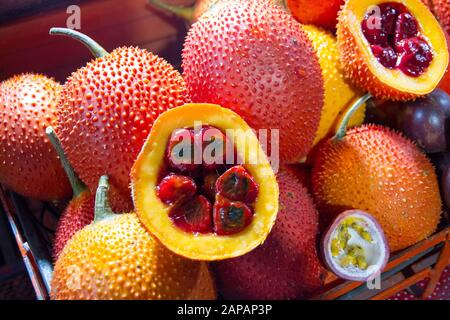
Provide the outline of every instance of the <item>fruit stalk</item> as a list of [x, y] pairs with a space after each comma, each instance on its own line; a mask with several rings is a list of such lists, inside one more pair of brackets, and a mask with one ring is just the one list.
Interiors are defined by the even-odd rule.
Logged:
[[363, 96], [357, 99], [353, 104], [347, 111], [340, 125], [339, 126], [337, 131], [333, 139], [336, 140], [341, 140], [345, 137], [349, 121], [357, 110], [369, 100], [373, 97], [372, 96], [369, 92]]
[[59, 157], [62, 165], [72, 188], [73, 194], [73, 198], [77, 197], [83, 192], [87, 189], [86, 185], [81, 181], [72, 167], [64, 152], [61, 142], [55, 132], [52, 126], [46, 127], [46, 134]]
[[191, 22], [194, 20], [194, 16], [195, 4], [189, 7], [179, 6], [169, 4], [159, 0], [148, 0], [149, 4], [159, 10], [163, 11], [168, 12], [189, 22]]
[[114, 215], [114, 214], [109, 204], [109, 183], [107, 174], [100, 177], [95, 199], [95, 212], [94, 223], [98, 222]]
[[100, 58], [105, 56], [109, 53], [95, 41], [91, 38], [84, 34], [74, 30], [66, 28], [51, 28], [49, 32], [50, 35], [62, 35], [67, 36], [76, 40], [84, 44], [91, 52], [96, 58]]

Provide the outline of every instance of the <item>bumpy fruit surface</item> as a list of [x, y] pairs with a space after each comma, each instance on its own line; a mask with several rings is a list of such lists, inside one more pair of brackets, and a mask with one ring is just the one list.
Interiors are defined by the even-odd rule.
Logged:
[[56, 129], [64, 147], [65, 153], [78, 174], [91, 190], [95, 190], [99, 176], [106, 174], [110, 175], [112, 208], [116, 211], [126, 211], [132, 208], [129, 186], [129, 172], [157, 116], [165, 110], [181, 105], [188, 100], [184, 82], [180, 74], [164, 60], [143, 49], [132, 47], [121, 47], [101, 58], [96, 59], [74, 72], [68, 79], [63, 89], [61, 106], [58, 111], [59, 121]]
[[369, 125], [350, 130], [342, 140], [336, 141], [331, 139], [321, 146], [317, 153], [313, 170], [313, 184], [314, 194], [325, 227], [339, 213], [347, 209], [360, 209], [371, 213], [381, 225], [388, 239], [389, 246], [392, 251], [400, 250], [425, 238], [434, 232], [439, 221], [441, 212], [441, 202], [437, 179], [433, 167], [429, 161], [410, 140], [382, 126]]
[[322, 286], [326, 272], [320, 264], [316, 247], [316, 238], [318, 231], [318, 214], [311, 199], [298, 179], [290, 172], [283, 169], [276, 175], [280, 189], [280, 208], [275, 226], [266, 241], [260, 246], [251, 252], [243, 256], [214, 263], [213, 268], [219, 290], [225, 299], [286, 299], [307, 298]]
[[293, 16], [300, 22], [306, 24], [311, 24], [319, 26], [333, 30], [336, 28], [338, 12], [340, 8], [344, 3], [345, 0], [323, 0], [319, 1], [303, 0], [286, 0], [285, 2], [287, 7]]
[[[355, 99], [362, 95], [355, 87], [344, 78], [344, 72], [341, 64], [339, 51], [335, 37], [330, 33], [317, 27], [310, 25], [303, 25], [302, 28], [306, 33], [311, 41], [318, 57], [324, 81], [325, 95], [324, 105], [322, 111], [319, 127], [314, 141], [314, 145], [330, 134], [334, 134], [337, 125], [343, 114]], [[353, 127], [362, 124], [364, 118], [365, 108], [361, 107], [351, 119], [348, 127]]]
[[183, 64], [184, 76], [193, 102], [218, 104], [237, 112], [253, 129], [280, 129], [280, 160], [287, 162], [296, 162], [304, 159], [311, 148], [319, 124], [324, 92], [321, 70], [310, 41], [294, 19], [281, 9], [265, 1], [254, 1], [231, 3], [209, 12], [207, 17], [200, 18], [190, 29], [183, 50]]
[[[449, 57], [444, 33], [435, 17], [420, 0], [411, 0], [406, 2], [375, 0], [347, 0], [344, 7], [340, 12], [337, 33], [338, 42], [341, 52], [341, 58], [347, 76], [362, 89], [381, 99], [400, 100], [410, 100], [428, 94], [439, 84], [447, 68]], [[378, 6], [381, 19], [377, 18], [377, 12], [373, 6]]]
[[448, 33], [450, 33], [450, 2], [447, 0], [429, 0], [431, 7], [432, 10], [435, 14], [443, 27], [446, 31]]
[[215, 299], [215, 293], [213, 283], [206, 264], [185, 259], [172, 253], [164, 247], [143, 228], [135, 214], [124, 214], [114, 216], [87, 226], [75, 235], [65, 247], [56, 263], [52, 283], [52, 290], [51, 295], [53, 299], [149, 299]]
[[72, 200], [65, 209], [59, 221], [55, 234], [53, 249], [53, 257], [56, 262], [61, 252], [67, 243], [73, 236], [73, 235], [94, 221], [94, 206], [95, 196], [86, 190]]
[[[278, 187], [273, 170], [255, 134], [243, 119], [231, 110], [210, 104], [187, 104], [165, 112], [157, 119], [145, 144], [131, 171], [133, 197], [137, 214], [149, 231], [153, 234], [168, 248], [179, 255], [198, 260], [219, 260], [239, 256], [251, 251], [265, 240], [275, 221], [278, 210]], [[242, 159], [243, 164], [227, 163], [208, 172], [204, 164], [205, 149], [199, 153], [201, 161], [184, 173], [166, 159], [178, 153], [167, 152], [174, 132], [181, 128], [185, 128], [187, 141], [199, 123], [206, 127], [213, 128], [227, 135], [222, 140], [233, 143], [234, 151], [226, 149], [227, 156], [232, 152], [232, 159]], [[170, 205], [175, 188], [190, 190], [198, 193], [186, 202]], [[192, 179], [181, 178], [180, 174], [192, 176], [197, 185], [179, 183]], [[165, 179], [171, 180], [171, 187], [167, 188]], [[212, 173], [214, 182], [208, 182]]]
[[25, 196], [41, 200], [54, 200], [70, 196], [70, 186], [57, 156], [45, 134], [45, 130], [47, 126], [56, 124], [56, 110], [60, 99], [61, 85], [53, 80], [42, 75], [32, 74], [23, 74], [10, 78], [0, 84], [0, 128], [2, 135], [0, 142], [0, 182], [10, 189]]

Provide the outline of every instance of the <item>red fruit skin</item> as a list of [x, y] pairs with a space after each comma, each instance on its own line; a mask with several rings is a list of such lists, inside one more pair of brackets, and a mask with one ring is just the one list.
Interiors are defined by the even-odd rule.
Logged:
[[323, 27], [329, 29], [334, 30], [336, 29], [338, 12], [343, 4], [346, 0], [287, 0], [286, 1], [287, 6], [294, 17], [300, 22], [306, 24], [312, 24]]
[[61, 85], [53, 80], [42, 75], [32, 74], [23, 74], [4, 81], [0, 84], [0, 128], [1, 132], [0, 147], [0, 182], [10, 189], [24, 196], [31, 197], [36, 199], [50, 201], [71, 196], [71, 189], [67, 177], [53, 148], [45, 133], [46, 126], [56, 126], [56, 109], [60, 99]]
[[59, 221], [55, 234], [53, 249], [53, 256], [55, 262], [65, 246], [75, 233], [91, 223], [94, 219], [94, 212], [95, 196], [86, 190], [68, 204]]
[[237, 112], [253, 129], [280, 129], [280, 159], [284, 162], [297, 162], [303, 159], [310, 150], [319, 124], [324, 95], [323, 82], [320, 66], [310, 41], [294, 19], [280, 8], [272, 5], [266, 1], [250, 1], [232, 2], [224, 6], [219, 6], [197, 21], [190, 29], [183, 50], [183, 71], [192, 102], [205, 102], [218, 104]]
[[184, 82], [180, 74], [164, 60], [143, 49], [132, 47], [121, 47], [102, 58], [94, 60], [76, 71], [68, 78], [63, 90], [61, 107], [57, 110], [59, 121], [56, 131], [62, 142], [66, 155], [81, 179], [91, 190], [95, 190], [101, 175], [108, 174], [111, 186], [110, 195], [112, 209], [116, 212], [126, 212], [132, 209], [129, 174], [132, 166], [139, 153], [155, 119], [165, 110], [182, 105], [188, 100]]
[[280, 191], [280, 208], [275, 225], [264, 243], [251, 252], [243, 256], [213, 263], [213, 268], [219, 290], [225, 299], [289, 299], [308, 298], [322, 286], [327, 273], [320, 263], [316, 242], [318, 231], [318, 213], [309, 195], [298, 179], [289, 171], [282, 169], [277, 175]]

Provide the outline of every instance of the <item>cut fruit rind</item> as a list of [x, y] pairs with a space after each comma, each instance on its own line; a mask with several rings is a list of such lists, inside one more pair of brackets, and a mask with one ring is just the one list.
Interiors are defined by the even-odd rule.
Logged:
[[[278, 210], [278, 186], [275, 175], [265, 154], [256, 136], [244, 120], [231, 110], [210, 104], [187, 104], [168, 111], [161, 115], [155, 122], [148, 138], [131, 172], [133, 198], [137, 213], [140, 219], [150, 232], [156, 236], [168, 249], [182, 256], [199, 260], [218, 260], [240, 256], [250, 251], [262, 243], [268, 235], [275, 221]], [[164, 204], [158, 196], [155, 188], [158, 184], [161, 167], [163, 166], [168, 141], [174, 129], [195, 127], [200, 121], [202, 125], [209, 125], [226, 132], [227, 138], [233, 141], [238, 158], [245, 159], [256, 159], [256, 161], [244, 161], [243, 165], [258, 185], [258, 195], [254, 205], [254, 213], [251, 223], [239, 233], [228, 235], [189, 233], [174, 225], [169, 213], [171, 206]]]
[[[339, 15], [339, 21], [337, 31], [338, 43], [341, 50], [341, 59], [348, 77], [352, 79], [358, 86], [367, 91], [377, 98], [395, 100], [410, 100], [429, 93], [438, 85], [444, 74], [448, 64], [449, 57], [444, 33], [435, 17], [420, 0], [412, 0], [404, 1], [396, 0], [392, 1], [380, 0], [347, 0]], [[361, 24], [369, 8], [387, 2], [403, 3], [408, 10], [417, 20], [421, 34], [431, 46], [433, 54], [433, 59], [425, 72], [417, 77], [408, 76], [399, 69], [390, 70], [382, 65], [373, 54], [369, 43], [362, 31]]]
[[360, 210], [350, 210], [344, 212], [337, 217], [324, 235], [322, 243], [322, 252], [325, 262], [329, 269], [339, 277], [347, 280], [356, 281], [367, 281], [381, 272], [384, 268], [389, 258], [389, 250], [384, 233], [380, 225], [372, 215]]

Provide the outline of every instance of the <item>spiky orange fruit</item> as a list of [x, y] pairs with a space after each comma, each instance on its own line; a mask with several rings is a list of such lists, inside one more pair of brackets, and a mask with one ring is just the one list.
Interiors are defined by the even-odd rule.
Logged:
[[0, 128], [2, 135], [0, 142], [0, 182], [10, 189], [22, 195], [41, 200], [54, 200], [70, 196], [70, 186], [57, 156], [45, 134], [45, 130], [47, 126], [56, 124], [56, 109], [60, 99], [61, 85], [54, 80], [38, 74], [22, 74], [3, 81], [0, 85]]
[[[437, 20], [421, 0], [398, 1], [372, 0], [347, 0], [339, 15], [337, 30], [337, 38], [341, 53], [341, 59], [347, 76], [362, 89], [369, 92], [376, 98], [391, 100], [410, 100], [428, 94], [436, 88], [443, 76], [448, 65], [449, 57], [444, 34]], [[394, 5], [401, 8], [398, 11], [393, 24], [384, 16], [389, 15], [389, 7]], [[410, 69], [421, 69], [412, 76]], [[409, 30], [407, 19], [414, 26]], [[399, 23], [399, 27], [395, 29], [395, 36], [392, 27]], [[363, 23], [367, 23], [367, 30], [363, 31]], [[402, 20], [398, 19], [400, 11], [403, 15]], [[378, 29], [380, 34], [376, 35]]]
[[311, 24], [334, 30], [336, 27], [338, 12], [341, 6], [345, 0], [323, 0], [319, 1], [303, 0], [286, 0], [285, 2], [287, 7], [293, 16], [300, 22], [306, 24]]
[[280, 129], [280, 160], [287, 162], [297, 162], [304, 158], [311, 148], [319, 124], [324, 95], [323, 82], [320, 66], [310, 41], [294, 19], [281, 9], [265, 1], [233, 2], [209, 12], [207, 17], [202, 17], [192, 26], [186, 39], [183, 51], [183, 66], [186, 83], [193, 102], [217, 104], [235, 111], [254, 129]]
[[448, 33], [450, 33], [450, 2], [447, 0], [428, 0], [431, 4], [432, 8], [432, 10], [435, 14], [443, 27], [446, 31]]
[[318, 214], [311, 199], [306, 190], [292, 172], [288, 170], [282, 169], [277, 175], [280, 191], [280, 208], [275, 225], [266, 241], [260, 246], [246, 255], [213, 263], [213, 271], [216, 277], [218, 289], [225, 299], [291, 299], [308, 297], [322, 286], [326, 273], [320, 263], [316, 246], [316, 237], [318, 233]]
[[94, 221], [94, 206], [95, 196], [90, 191], [86, 190], [70, 201], [59, 220], [55, 233], [53, 248], [53, 257], [56, 262], [61, 252], [69, 240], [73, 237], [75, 233], [79, 231]]
[[367, 125], [359, 128], [351, 129], [343, 139], [338, 141], [331, 139], [322, 145], [319, 149], [316, 156], [312, 175], [314, 195], [325, 226], [329, 222], [338, 214], [344, 210], [351, 209], [358, 209], [366, 211], [373, 215], [380, 223], [388, 239], [389, 245], [392, 251], [400, 250], [421, 240], [433, 233], [440, 219], [441, 203], [437, 179], [433, 167], [428, 159], [412, 142], [401, 135], [381, 126]]
[[187, 92], [182, 77], [169, 63], [144, 49], [133, 47], [121, 47], [92, 61], [72, 74], [67, 80], [62, 91], [62, 100], [58, 113], [59, 121], [56, 130], [63, 144], [65, 153], [81, 179], [93, 191], [101, 175], [108, 174], [111, 180], [111, 199], [113, 210], [122, 212], [130, 210], [132, 206], [129, 187], [130, 183], [129, 172], [149, 132], [154, 121], [163, 111], [183, 104], [188, 101]]

